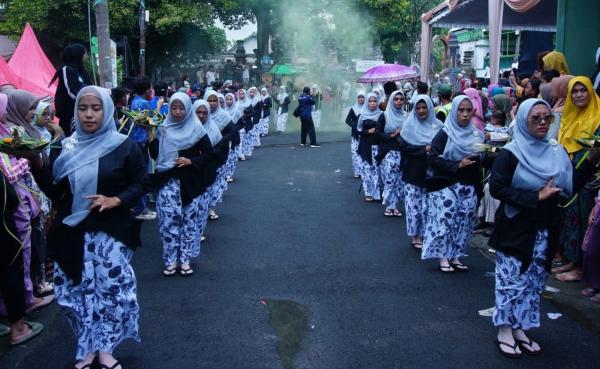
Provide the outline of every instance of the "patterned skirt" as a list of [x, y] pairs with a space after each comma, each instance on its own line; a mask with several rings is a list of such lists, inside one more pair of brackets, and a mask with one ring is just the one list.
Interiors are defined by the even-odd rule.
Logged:
[[358, 151], [359, 140], [353, 137], [351, 139], [351, 156], [353, 172], [354, 176], [360, 176], [361, 174], [361, 167], [362, 165], [360, 156], [359, 156], [357, 151]]
[[411, 237], [419, 236], [423, 236], [426, 219], [427, 215], [426, 208], [427, 193], [426, 189], [408, 183], [404, 183], [404, 197], [407, 228], [407, 235]]
[[201, 219], [205, 214], [208, 215], [208, 204], [200, 200], [207, 197], [207, 193], [193, 200], [190, 204], [183, 206], [181, 201], [179, 180], [175, 179], [170, 179], [158, 192], [156, 203], [159, 231], [163, 247], [163, 259], [165, 266], [171, 266], [178, 262], [181, 264], [188, 264], [191, 258], [199, 256], [200, 250], [200, 227]]
[[531, 264], [527, 270], [521, 274], [521, 262], [515, 258], [496, 250], [495, 289], [495, 311], [492, 318], [494, 326], [510, 326], [514, 329], [521, 329], [526, 330], [540, 326], [540, 296], [544, 289], [548, 274], [545, 268], [546, 252], [548, 245], [548, 230], [542, 230], [537, 232], [533, 254], [533, 258]]
[[102, 231], [95, 233], [84, 233], [84, 261], [81, 284], [75, 285], [55, 263], [54, 285], [57, 302], [66, 314], [69, 323], [77, 338], [76, 360], [81, 360], [89, 353], [94, 353], [100, 351], [112, 353], [115, 348], [125, 339], [133, 339], [140, 342], [138, 322], [139, 316], [139, 308], [137, 298], [136, 278], [130, 263], [133, 251], [125, 245]]
[[457, 183], [438, 191], [432, 192], [427, 195], [427, 215], [423, 242], [422, 259], [437, 258], [446, 258], [451, 259], [464, 256], [475, 224], [475, 213], [477, 205], [477, 198], [475, 187]]
[[277, 117], [277, 124], [276, 122], [277, 127], [278, 128], [276, 128], [278, 132], [285, 132], [287, 126], [288, 118], [288, 113], [279, 113]]
[[315, 128], [319, 128], [321, 123], [321, 110], [316, 110], [311, 113], [314, 125]]
[[389, 209], [397, 209], [398, 202], [404, 199], [403, 190], [403, 183], [401, 177], [401, 156], [399, 151], [392, 150], [387, 153], [381, 164], [381, 175], [383, 182], [383, 204]]
[[363, 189], [365, 196], [370, 196], [377, 200], [381, 199], [382, 186], [383, 188], [379, 165], [376, 163], [375, 158], [378, 152], [378, 148], [375, 144], [372, 147], [372, 164], [366, 161], [361, 159], [361, 174], [363, 186]]

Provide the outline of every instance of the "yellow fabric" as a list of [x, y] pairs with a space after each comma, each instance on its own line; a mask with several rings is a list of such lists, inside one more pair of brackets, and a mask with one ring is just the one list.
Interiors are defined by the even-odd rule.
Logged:
[[543, 62], [546, 70], [553, 69], [557, 71], [561, 74], [569, 74], [569, 68], [565, 56], [560, 52], [556, 51], [552, 51], [543, 57]]
[[[559, 143], [565, 147], [570, 156], [583, 148], [575, 140], [575, 138], [584, 138], [586, 132], [594, 134], [600, 125], [600, 98], [594, 91], [591, 80], [587, 77], [583, 76], [577, 76], [570, 80], [568, 86], [565, 104], [563, 110], [560, 128], [558, 137]], [[576, 83], [580, 83], [584, 85], [588, 92], [590, 100], [586, 107], [582, 108], [577, 107], [572, 101], [571, 94], [573, 87]]]

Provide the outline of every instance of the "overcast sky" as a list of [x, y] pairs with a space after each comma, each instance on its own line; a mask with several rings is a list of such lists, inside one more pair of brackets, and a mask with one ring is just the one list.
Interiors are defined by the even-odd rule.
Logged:
[[221, 22], [217, 19], [215, 22], [216, 26], [220, 28], [225, 29], [226, 36], [228, 41], [234, 41], [241, 40], [245, 38], [257, 30], [255, 23], [249, 23], [239, 30], [230, 30], [224, 27]]

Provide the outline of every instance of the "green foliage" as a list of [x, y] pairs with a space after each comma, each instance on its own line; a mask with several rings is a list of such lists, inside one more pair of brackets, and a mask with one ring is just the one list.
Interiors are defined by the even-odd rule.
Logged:
[[421, 23], [421, 15], [429, 10], [439, 3], [439, 0], [359, 0], [367, 11], [372, 15], [375, 20], [375, 28], [378, 35], [380, 44], [386, 61], [400, 60], [404, 63], [410, 63], [410, 55], [416, 53], [415, 46], [420, 37]]

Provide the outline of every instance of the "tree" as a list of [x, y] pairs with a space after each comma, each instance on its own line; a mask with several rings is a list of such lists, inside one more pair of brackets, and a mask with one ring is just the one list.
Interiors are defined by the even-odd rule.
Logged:
[[109, 11], [108, 0], [97, 1], [95, 5], [95, 13], [97, 33], [98, 37], [99, 55], [99, 69], [100, 85], [108, 88], [117, 87], [112, 85], [112, 66], [110, 60], [111, 56], [110, 39], [110, 34]]
[[420, 35], [421, 21], [421, 15], [439, 3], [439, 0], [360, 0], [363, 6], [372, 16], [375, 21], [375, 27], [385, 60], [389, 62], [400, 60], [406, 64], [410, 63], [411, 56], [416, 53], [415, 48]]

